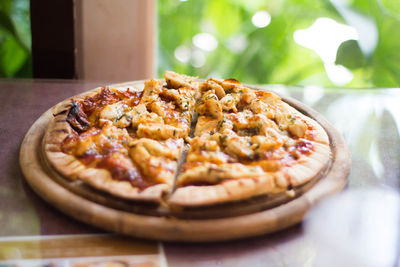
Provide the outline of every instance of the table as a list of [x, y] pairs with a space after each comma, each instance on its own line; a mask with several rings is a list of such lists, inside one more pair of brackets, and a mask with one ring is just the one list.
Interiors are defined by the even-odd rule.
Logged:
[[[29, 243], [33, 240], [48, 240], [45, 238], [74, 237], [84, 238], [89, 237], [100, 238], [99, 244], [104, 236], [116, 244], [128, 241], [124, 238], [119, 242], [120, 237], [104, 235], [103, 231], [84, 224], [68, 217], [43, 201], [32, 191], [25, 181], [18, 164], [19, 147], [25, 134], [33, 122], [51, 106], [70, 96], [107, 83], [86, 81], [63, 80], [22, 79], [14, 80], [0, 79], [0, 204], [0, 260], [5, 258], [3, 242], [23, 240]], [[285, 95], [291, 96], [305, 103], [324, 115], [343, 135], [350, 148], [352, 156], [352, 166], [348, 188], [361, 188], [369, 186], [385, 185], [392, 188], [400, 189], [400, 103], [400, 89], [331, 89], [312, 86], [304, 87], [288, 87], [276, 85], [265, 87]], [[170, 243], [157, 244], [156, 242], [130, 239], [129, 244], [140, 244], [125, 251], [134, 251], [142, 244], [148, 246], [147, 252], [162, 255], [157, 264], [175, 266], [314, 266], [317, 248], [305, 235], [303, 225], [297, 225], [281, 232], [250, 239], [222, 243], [192, 244]], [[61, 253], [57, 252], [54, 257], [66, 257]], [[42, 254], [46, 242], [40, 243]], [[12, 245], [18, 247], [18, 242]]]

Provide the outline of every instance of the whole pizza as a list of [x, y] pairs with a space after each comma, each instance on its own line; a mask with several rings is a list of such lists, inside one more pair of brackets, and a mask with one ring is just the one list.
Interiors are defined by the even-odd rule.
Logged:
[[79, 96], [64, 101], [55, 108], [54, 116], [46, 132], [43, 142], [46, 159], [55, 170], [68, 180], [78, 180], [106, 195], [129, 200], [162, 203], [167, 206], [196, 207], [235, 202], [263, 195], [272, 195], [282, 193], [294, 198], [294, 189], [309, 182], [327, 166], [331, 154], [328, 135], [318, 123], [293, 108], [272, 92], [250, 89], [233, 79], [223, 80], [211, 78], [205, 81], [200, 81], [193, 77], [166, 71], [164, 80], [149, 80], [144, 82], [144, 88], [99, 88]]

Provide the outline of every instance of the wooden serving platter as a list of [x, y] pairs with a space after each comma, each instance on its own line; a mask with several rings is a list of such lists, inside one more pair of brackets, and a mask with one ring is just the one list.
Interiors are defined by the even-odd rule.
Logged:
[[[294, 189], [296, 197], [292, 199], [288, 198], [284, 193], [271, 196], [261, 196], [244, 201], [194, 209], [171, 209], [151, 203], [141, 203], [127, 201], [102, 193], [78, 181], [71, 182], [63, 178], [47, 164], [42, 155], [42, 138], [52, 117], [52, 108], [44, 113], [32, 126], [26, 135], [21, 146], [20, 155], [20, 165], [27, 181], [35, 192], [50, 204], [76, 219], [109, 231], [144, 238], [171, 241], [199, 242], [228, 240], [260, 235], [280, 230], [300, 222], [309, 208], [323, 198], [340, 191], [345, 187], [350, 168], [350, 154], [343, 138], [332, 125], [317, 112], [296, 100], [288, 97], [282, 97], [283, 100], [304, 114], [312, 118], [322, 125], [329, 135], [332, 154], [330, 164], [311, 181], [300, 187]], [[137, 81], [113, 85], [109, 87], [126, 87], [143, 88], [143, 81]], [[261, 89], [249, 86], [254, 89]]]

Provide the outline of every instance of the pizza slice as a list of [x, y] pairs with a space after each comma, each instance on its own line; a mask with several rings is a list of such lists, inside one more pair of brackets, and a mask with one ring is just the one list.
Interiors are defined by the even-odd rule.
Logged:
[[68, 179], [75, 180], [80, 180], [96, 188], [116, 196], [135, 200], [160, 201], [163, 195], [172, 188], [177, 169], [177, 163], [183, 149], [183, 138], [164, 138], [160, 140], [141, 138], [135, 125], [139, 119], [144, 124], [150, 121], [133, 112], [140, 110], [140, 102], [144, 93], [127, 90], [123, 91], [116, 89], [100, 88], [97, 92], [68, 101], [66, 105], [62, 105], [48, 129], [44, 138], [44, 150], [47, 159], [56, 170]]
[[243, 86], [235, 80], [222, 81], [210, 79], [201, 86], [203, 96], [196, 106], [196, 110], [199, 115], [195, 131], [195, 137], [191, 140], [186, 162], [182, 167], [180, 174], [177, 179], [177, 188], [170, 198], [169, 203], [173, 205], [190, 206], [199, 206], [239, 200], [263, 194], [286, 192], [293, 193], [292, 189], [308, 182], [325, 167], [330, 158], [329, 140], [324, 130], [314, 121], [295, 110], [281, 100], [279, 96], [269, 92], [252, 90]]

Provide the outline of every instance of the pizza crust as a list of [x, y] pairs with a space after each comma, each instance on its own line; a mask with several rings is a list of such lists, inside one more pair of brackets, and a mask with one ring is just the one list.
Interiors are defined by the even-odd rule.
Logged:
[[138, 188], [132, 186], [130, 182], [126, 181], [117, 181], [112, 178], [109, 171], [103, 169], [87, 168], [78, 173], [79, 179], [99, 190], [106, 192], [114, 196], [132, 200], [153, 201], [158, 202], [162, 200], [162, 196], [171, 188], [166, 184], [158, 184], [147, 188], [140, 192]]
[[216, 185], [194, 186], [189, 186], [178, 188], [171, 196], [167, 202], [171, 205], [184, 206], [197, 207], [195, 206], [211, 205], [219, 203], [243, 200], [248, 198], [270, 193], [272, 194], [279, 193], [285, 190], [287, 188], [278, 183], [279, 174], [272, 174], [266, 173], [255, 178], [244, 178], [233, 180], [227, 180], [222, 183]]
[[49, 125], [47, 130], [43, 139], [43, 147], [46, 158], [53, 167], [60, 173], [67, 178], [71, 180], [77, 180], [77, 173], [86, 168], [86, 167], [72, 156], [64, 153], [61, 150], [61, 145], [63, 141], [72, 131], [69, 125], [66, 120], [67, 119], [68, 105], [65, 103], [60, 104], [62, 105], [56, 106], [53, 110], [55, 114], [56, 114], [53, 119]]
[[298, 163], [292, 166], [288, 167], [282, 169], [282, 172], [287, 173], [290, 179], [291, 183], [293, 187], [299, 186], [306, 183], [312, 179], [318, 174], [326, 167], [330, 160], [330, 150], [329, 146], [322, 144], [314, 143], [314, 148], [313, 152], [309, 155], [305, 156], [305, 155], [301, 157], [298, 161]]

